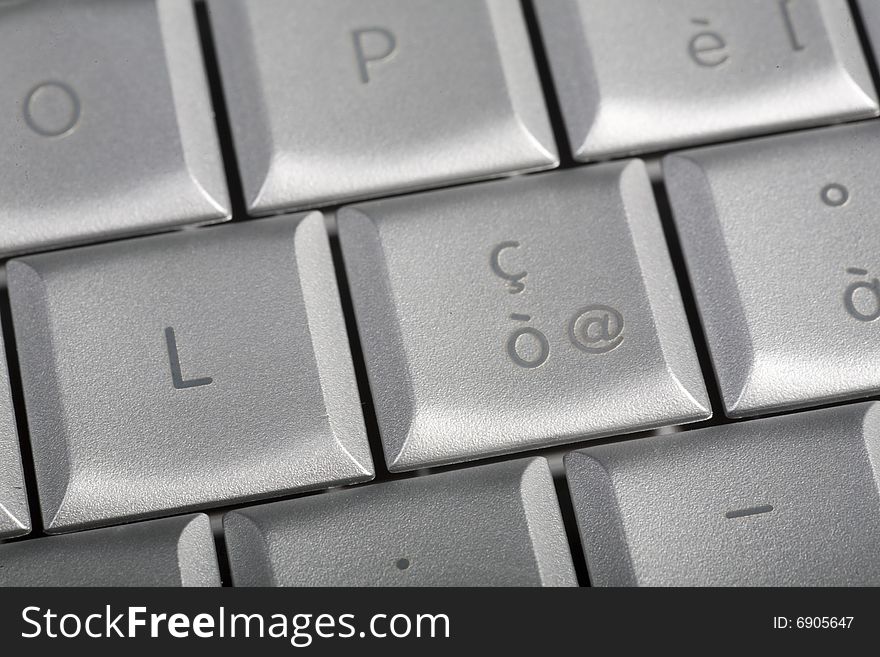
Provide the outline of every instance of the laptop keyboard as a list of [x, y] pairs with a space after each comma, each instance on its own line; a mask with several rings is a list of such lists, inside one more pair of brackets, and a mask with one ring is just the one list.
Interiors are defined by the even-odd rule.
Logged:
[[880, 2], [832, 0], [630, 0], [256, 0], [0, 0], [0, 140], [0, 256], [5, 263], [0, 360], [0, 585], [841, 585], [880, 584], [880, 426], [877, 422], [880, 360], [872, 346], [880, 320], [880, 267], [874, 173], [880, 165], [874, 36], [880, 46]]

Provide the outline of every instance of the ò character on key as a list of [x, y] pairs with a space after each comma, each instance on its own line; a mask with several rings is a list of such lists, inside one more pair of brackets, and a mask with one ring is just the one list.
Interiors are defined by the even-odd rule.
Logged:
[[[507, 352], [512, 361], [521, 368], [531, 369], [539, 367], [545, 363], [549, 357], [550, 348], [548, 339], [542, 332], [532, 327], [521, 327], [511, 332], [507, 341]], [[531, 320], [530, 315], [516, 314], [510, 314], [510, 319], [517, 321], [522, 321], [526, 322]]]
[[[876, 277], [869, 280], [861, 280], [852, 282], [845, 290], [843, 297], [845, 308], [849, 315], [859, 321], [870, 322], [880, 318], [880, 281]], [[868, 271], [861, 268], [847, 268], [846, 272], [851, 275], [862, 276], [868, 276]], [[870, 301], [865, 298], [870, 296]]]

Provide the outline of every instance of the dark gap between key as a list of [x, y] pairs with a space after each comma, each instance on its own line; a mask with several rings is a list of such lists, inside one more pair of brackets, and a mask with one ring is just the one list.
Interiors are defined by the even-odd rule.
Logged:
[[581, 541], [580, 533], [576, 519], [571, 495], [566, 476], [553, 476], [554, 485], [573, 563], [578, 585], [582, 587], [587, 587], [591, 586], [585, 555]]
[[706, 337], [700, 318], [695, 296], [691, 287], [689, 276], [664, 181], [661, 175], [658, 180], [652, 180], [652, 186], [656, 204], [680, 295], [685, 311], [692, 338], [709, 399], [712, 415], [709, 419], [687, 425], [688, 430], [725, 423], [722, 399], [711, 358]]
[[233, 221], [247, 218], [247, 210], [231, 128], [228, 111], [225, 100], [219, 66], [216, 56], [215, 44], [211, 30], [207, 6], [204, 0], [195, 0], [194, 4], [201, 49], [213, 108], [220, 149], [228, 188]]
[[17, 353], [8, 288], [5, 279], [5, 262], [0, 277], [0, 323], [3, 337], [11, 396], [18, 435], [25, 489], [32, 527], [32, 531], [25, 536], [10, 541], [33, 538], [45, 535], [42, 521], [42, 517], [37, 488], [37, 481], [33, 455], [29, 434], [28, 423], [19, 363]]
[[547, 56], [534, 7], [533, 0], [521, 0], [522, 8], [527, 28], [548, 114], [559, 152], [560, 168], [567, 168], [575, 165], [568, 136], [557, 95], [554, 81]]
[[219, 570], [222, 587], [233, 587], [230, 561], [226, 545], [222, 521], [224, 512], [212, 511], [208, 513], [210, 521], [210, 525], [214, 540], [216, 554]]
[[330, 246], [345, 323], [358, 391], [372, 459], [374, 464], [375, 476], [373, 482], [388, 480], [391, 476], [386, 465], [373, 400], [362, 350], [351, 296], [338, 235], [333, 231], [330, 235]]

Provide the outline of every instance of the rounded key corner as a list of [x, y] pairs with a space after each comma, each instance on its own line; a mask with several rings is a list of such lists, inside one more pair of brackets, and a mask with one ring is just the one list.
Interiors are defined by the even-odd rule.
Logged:
[[23, 520], [7, 515], [7, 518], [0, 518], [0, 544], [7, 540], [14, 538], [18, 538], [30, 535], [34, 531], [29, 518]]
[[[292, 236], [294, 240], [300, 240], [304, 238], [319, 238], [323, 236], [325, 240], [329, 234], [327, 227], [327, 222], [325, 214], [318, 210], [301, 212], [290, 212], [265, 218], [257, 219], [253, 221], [270, 224]], [[303, 253], [300, 257], [307, 258], [309, 254]]]
[[566, 477], [569, 478], [572, 471], [583, 469], [589, 467], [591, 463], [605, 470], [603, 463], [596, 450], [599, 446], [594, 446], [567, 452], [563, 458], [563, 461]]
[[705, 404], [698, 404], [699, 409], [698, 414], [694, 416], [694, 419], [688, 422], [698, 422], [712, 420], [715, 416], [715, 412], [708, 397], [708, 393], [705, 393]]
[[181, 517], [181, 521], [184, 522], [184, 527], [189, 527], [191, 526], [196, 527], [201, 526], [210, 529], [211, 519], [207, 511], [196, 511], [192, 513]]
[[5, 267], [7, 286], [11, 288], [16, 287], [16, 281], [21, 280], [29, 283], [36, 279], [40, 279], [40, 274], [31, 262], [30, 257], [24, 254], [19, 254], [6, 262]]
[[[660, 165], [663, 181], [672, 196], [671, 188], [680, 189], [682, 194], [686, 193], [689, 187], [698, 183], [705, 183], [706, 174], [699, 158], [699, 151], [690, 149], [666, 154], [660, 160]], [[672, 197], [669, 201], [675, 201]]]
[[370, 203], [380, 203], [383, 201], [366, 201], [361, 203], [353, 203], [345, 205], [336, 212], [337, 223], [340, 233], [358, 230], [363, 230], [364, 226], [376, 227], [378, 223], [378, 218], [375, 213], [370, 212]]
[[673, 377], [673, 383], [676, 389], [680, 393], [677, 402], [679, 413], [676, 417], [670, 417], [663, 423], [654, 428], [661, 428], [679, 425], [685, 425], [710, 420], [713, 416], [713, 409], [701, 373], [698, 378], [691, 380], [688, 386], [683, 383], [680, 377]]
[[550, 482], [552, 486], [553, 478], [551, 466], [549, 461], [546, 457], [538, 455], [526, 455], [521, 459], [517, 460], [520, 476], [520, 483], [523, 489], [529, 488], [533, 490], [540, 489], [544, 483]]
[[389, 472], [396, 474], [404, 473], [439, 465], [437, 462], [432, 462], [432, 459], [423, 457], [415, 458], [408, 454], [406, 458], [401, 457], [406, 453], [406, 449], [402, 449], [392, 454], [387, 448], [383, 451], [386, 466]]
[[314, 222], [319, 221], [323, 224], [326, 218], [325, 212], [319, 209], [315, 209], [291, 214], [287, 216], [297, 217], [300, 222], [310, 221]]

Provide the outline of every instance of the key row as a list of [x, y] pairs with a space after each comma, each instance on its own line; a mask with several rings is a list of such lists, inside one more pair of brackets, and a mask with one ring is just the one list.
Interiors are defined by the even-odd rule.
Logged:
[[[880, 402], [852, 405], [588, 448], [566, 455], [566, 472], [592, 584], [602, 586], [675, 585], [880, 585], [878, 489], [880, 454]], [[547, 460], [534, 458], [463, 469], [240, 509], [224, 514], [223, 529], [234, 586], [572, 586], [578, 584]], [[202, 514], [137, 523], [0, 546], [0, 585], [219, 585], [219, 574], [208, 517]]]
[[[51, 534], [214, 505], [365, 481], [374, 474], [324, 219], [318, 212], [111, 243], [14, 259], [6, 270], [43, 526]], [[707, 418], [709, 406], [644, 165], [634, 161], [463, 188], [344, 209], [337, 219], [386, 460], [391, 471], [407, 470]]]
[[[215, 97], [225, 99], [247, 209], [253, 216], [312, 208], [417, 189], [556, 167], [559, 160], [520, 3], [504, 0], [440, 3], [424, 0], [336, 0], [331, 7], [317, 0], [209, 0], [206, 7], [220, 71]], [[0, 169], [5, 185], [0, 217], [0, 256], [166, 229], [171, 226], [224, 221], [231, 216], [230, 202], [192, 3], [169, 0], [112, 0], [95, 11], [90, 1], [32, 0], [0, 6], [0, 75], [6, 82], [0, 92], [0, 140], [8, 146]], [[535, 0], [536, 14], [575, 159], [591, 161], [787, 129], [878, 116], [878, 101], [846, 0], [763, 0], [683, 2], [670, 6], [639, 0], [623, 11], [614, 0]], [[868, 32], [880, 34], [880, 13], [867, 1], [861, 3]], [[40, 47], [51, 31], [54, 48]]]
[[[11, 260], [6, 273], [44, 529], [53, 533], [369, 480], [374, 473], [324, 219], [318, 212], [105, 244]], [[339, 237], [386, 464], [391, 471], [404, 471], [708, 419], [711, 410], [645, 167], [635, 159], [348, 206], [338, 213]], [[864, 123], [673, 154], [664, 161], [667, 186], [727, 416], [739, 417], [869, 396], [880, 390], [880, 356], [874, 348], [880, 309], [872, 171], [880, 164], [880, 126]], [[28, 526], [7, 380], [0, 381], [4, 534], [25, 533]]]

